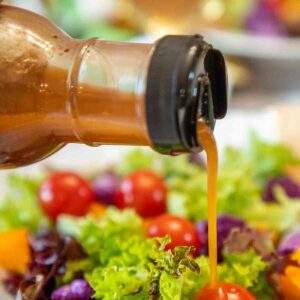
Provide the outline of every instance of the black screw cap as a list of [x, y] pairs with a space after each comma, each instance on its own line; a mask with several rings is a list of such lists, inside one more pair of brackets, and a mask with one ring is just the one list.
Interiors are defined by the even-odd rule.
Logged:
[[201, 150], [197, 136], [197, 124], [199, 117], [205, 118], [208, 124], [213, 128], [216, 120], [225, 116], [227, 109], [227, 78], [225, 64], [222, 54], [204, 41], [202, 37], [198, 35], [193, 36], [166, 36], [160, 39], [157, 43], [151, 58], [148, 71], [145, 104], [148, 132], [154, 147], [158, 151], [162, 153], [169, 154], [184, 152], [193, 152]]

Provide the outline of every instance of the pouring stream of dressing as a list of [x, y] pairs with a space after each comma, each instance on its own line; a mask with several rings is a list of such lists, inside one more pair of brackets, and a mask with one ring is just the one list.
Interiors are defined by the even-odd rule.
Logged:
[[214, 136], [210, 128], [203, 119], [199, 119], [197, 131], [199, 141], [201, 141], [201, 145], [207, 156], [208, 192], [208, 241], [209, 253], [210, 275], [210, 282], [211, 288], [215, 288], [217, 281], [217, 187], [218, 165], [218, 154], [217, 147]]

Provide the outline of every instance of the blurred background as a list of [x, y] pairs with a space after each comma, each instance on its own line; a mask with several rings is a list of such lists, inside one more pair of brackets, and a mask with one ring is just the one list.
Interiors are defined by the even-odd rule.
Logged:
[[[290, 144], [300, 153], [300, 144], [298, 137], [300, 105], [300, 0], [294, 0], [171, 0], [23, 0], [10, 0], [3, 3], [9, 3], [35, 11], [49, 18], [73, 37], [78, 38], [98, 37], [103, 39], [141, 42], [154, 40], [165, 34], [172, 33], [200, 33], [208, 41], [225, 54], [228, 66], [230, 97], [229, 115], [217, 124], [216, 133], [221, 150], [227, 145], [242, 145], [247, 143], [248, 132], [253, 129], [266, 139], [273, 140], [281, 139]], [[83, 146], [71, 145], [45, 161], [57, 168], [94, 168], [104, 160], [115, 159], [120, 152], [118, 147], [101, 147], [97, 149], [89, 149]], [[77, 155], [70, 155], [71, 151]], [[34, 167], [29, 167], [30, 172]]]
[[[204, 36], [206, 40], [225, 54], [228, 68], [230, 99], [228, 114], [225, 119], [217, 122], [215, 133], [221, 156], [224, 149], [227, 145], [241, 147], [248, 143], [249, 132], [254, 131], [266, 140], [281, 140], [294, 148], [300, 156], [299, 122], [300, 118], [300, 0], [6, 0], [2, 2], [29, 9], [45, 16], [50, 19], [74, 38], [83, 38], [98, 37], [102, 39], [141, 42], [150, 42], [166, 34], [189, 34], [198, 33]], [[4, 194], [6, 186], [3, 181], [9, 173], [26, 173], [33, 176], [43, 169], [68, 170], [75, 170], [83, 175], [99, 172], [99, 168], [105, 167], [118, 161], [130, 147], [103, 146], [96, 148], [73, 144], [68, 145], [59, 152], [45, 160], [34, 165], [10, 171], [1, 171], [0, 176], [0, 195]]]

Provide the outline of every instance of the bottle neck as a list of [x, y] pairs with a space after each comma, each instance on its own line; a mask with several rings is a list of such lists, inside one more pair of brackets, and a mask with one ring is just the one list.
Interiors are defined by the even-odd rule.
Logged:
[[[200, 116], [205, 119], [212, 128], [216, 119], [225, 116], [227, 106], [226, 95], [226, 72], [223, 56], [204, 41], [201, 36], [165, 36], [154, 45], [114, 42], [109, 42], [96, 39], [84, 41], [72, 41], [70, 53], [62, 58], [58, 56], [52, 59], [48, 65], [44, 77], [43, 86], [48, 88], [44, 94], [45, 104], [55, 110], [49, 116], [49, 127], [59, 142], [67, 142], [82, 143], [92, 146], [106, 144], [151, 146], [157, 151], [167, 154], [196, 151], [201, 150], [201, 143], [197, 137], [197, 121]], [[216, 92], [220, 87], [220, 93]]]
[[[51, 96], [47, 101], [63, 103], [64, 107], [60, 107], [53, 116], [53, 122], [51, 126], [57, 138], [64, 142], [82, 143], [92, 146], [97, 146], [103, 144], [134, 145], [151, 145], [146, 123], [145, 112], [145, 80], [152, 46], [148, 44], [138, 44], [114, 42], [108, 42], [96, 39], [76, 42], [75, 50], [69, 55], [69, 62], [53, 61], [46, 70], [44, 80], [44, 85], [53, 86], [55, 93], [55, 97]], [[68, 65], [68, 69], [59, 67]]]

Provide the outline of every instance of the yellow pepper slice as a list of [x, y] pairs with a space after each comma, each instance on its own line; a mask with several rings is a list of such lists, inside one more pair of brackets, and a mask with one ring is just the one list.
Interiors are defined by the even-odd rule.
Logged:
[[25, 273], [27, 266], [31, 260], [31, 256], [28, 238], [28, 231], [24, 227], [19, 229], [15, 229], [7, 231], [0, 233], [0, 268], [3, 268], [4, 270], [16, 272], [21, 273]]

